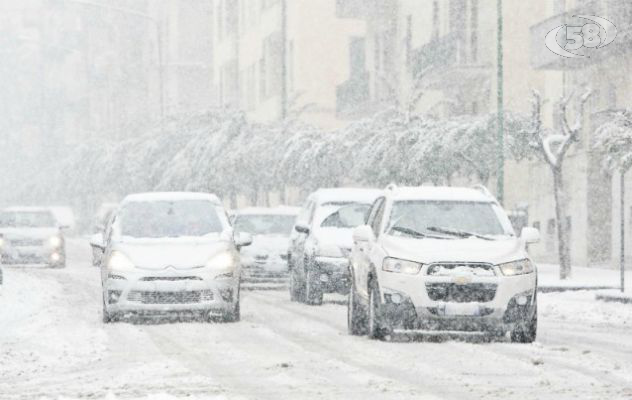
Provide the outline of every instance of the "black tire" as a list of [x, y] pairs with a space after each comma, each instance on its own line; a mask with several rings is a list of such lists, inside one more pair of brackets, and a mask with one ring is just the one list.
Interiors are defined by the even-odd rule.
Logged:
[[293, 295], [294, 301], [304, 303], [305, 301], [305, 282], [301, 280], [301, 278], [296, 274], [296, 270], [297, 269], [293, 268], [290, 274], [290, 291], [291, 298]]
[[354, 285], [352, 285], [348, 296], [347, 319], [348, 334], [356, 336], [366, 335], [368, 333], [366, 309], [360, 303]]
[[319, 279], [318, 273], [312, 269], [308, 267], [308, 268], [305, 274], [306, 278], [305, 289], [305, 299], [307, 304], [312, 305], [322, 305], [324, 296], [322, 288]]
[[510, 338], [513, 343], [532, 343], [536, 340], [537, 334], [537, 325], [538, 321], [537, 314], [537, 304], [533, 314], [530, 320], [517, 324], [515, 328], [510, 333]]
[[223, 320], [225, 322], [230, 323], [239, 322], [240, 320], [240, 289], [238, 286], [237, 295], [237, 299], [232, 311], [230, 311], [224, 315]]
[[102, 309], [102, 321], [104, 324], [108, 324], [114, 321], [114, 319], [112, 315], [108, 312], [106, 307], [105, 302], [103, 302]]
[[371, 284], [369, 294], [368, 319], [367, 327], [369, 339], [384, 340], [389, 333], [389, 329], [385, 327], [381, 317], [379, 289], [376, 284]]

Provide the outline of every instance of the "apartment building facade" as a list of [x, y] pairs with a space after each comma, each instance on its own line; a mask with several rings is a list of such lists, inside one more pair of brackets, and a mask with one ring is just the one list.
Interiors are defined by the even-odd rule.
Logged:
[[[572, 260], [579, 265], [609, 264], [618, 245], [617, 209], [610, 176], [603, 170], [601, 160], [592, 149], [590, 142], [606, 110], [629, 107], [629, 40], [627, 35], [619, 38], [618, 46], [593, 55], [590, 62], [571, 62], [550, 52], [544, 45], [544, 37], [549, 30], [569, 21], [577, 14], [600, 15], [610, 19], [620, 27], [620, 35], [632, 19], [629, 15], [630, 3], [616, 1], [555, 0], [548, 2], [503, 2], [503, 18], [504, 110], [528, 115], [531, 110], [531, 94], [534, 89], [539, 91], [545, 100], [542, 111], [545, 128], [559, 131], [561, 122], [558, 107], [560, 97], [591, 89], [593, 94], [588, 105], [581, 141], [569, 153], [564, 166], [566, 199], [568, 214], [564, 222], [570, 227]], [[498, 67], [497, 37], [498, 21], [497, 2], [493, 0], [392, 0], [372, 3], [366, 13], [367, 77], [369, 81], [370, 97], [366, 103], [367, 109], [372, 110], [395, 105], [405, 110], [414, 105], [414, 112], [437, 118], [495, 113], [497, 109]], [[541, 261], [557, 262], [557, 248], [552, 175], [547, 165], [537, 159], [518, 163], [508, 160], [505, 166], [505, 207], [516, 212], [527, 212], [529, 223], [541, 229], [543, 241], [531, 249]]]
[[365, 51], [364, 45], [365, 25], [363, 18], [364, 3], [359, 0], [318, 0], [306, 2], [282, 0], [216, 0], [214, 9], [215, 19], [214, 50], [214, 73], [218, 103], [224, 107], [244, 110], [251, 119], [262, 122], [279, 120], [289, 116], [298, 109], [304, 109], [301, 119], [325, 127], [337, 127], [353, 116], [353, 106], [358, 98], [369, 97], [361, 79], [365, 71], [364, 59]]

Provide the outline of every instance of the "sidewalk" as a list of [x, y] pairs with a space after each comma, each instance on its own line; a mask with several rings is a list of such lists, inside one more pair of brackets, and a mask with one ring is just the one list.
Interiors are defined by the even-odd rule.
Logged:
[[[586, 290], [595, 290], [614, 289], [610, 292], [616, 292], [620, 286], [620, 271], [614, 269], [592, 268], [572, 266], [571, 277], [565, 280], [559, 280], [559, 266], [554, 264], [538, 264], [539, 291], [544, 293], [551, 292]], [[632, 271], [627, 271], [626, 275], [628, 283], [626, 286], [626, 292], [632, 293], [632, 285], [630, 285], [632, 278]]]

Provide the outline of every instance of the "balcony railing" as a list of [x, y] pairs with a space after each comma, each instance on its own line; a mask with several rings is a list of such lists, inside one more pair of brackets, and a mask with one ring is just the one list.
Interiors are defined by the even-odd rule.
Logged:
[[350, 79], [339, 85], [336, 90], [336, 109], [337, 115], [342, 117], [347, 116], [351, 116], [363, 110], [365, 105], [369, 102], [369, 76], [368, 72], [363, 72], [358, 74], [352, 75]]
[[415, 75], [429, 68], [443, 68], [451, 66], [457, 62], [458, 48], [458, 38], [455, 32], [435, 39], [413, 51], [411, 59], [413, 70]]

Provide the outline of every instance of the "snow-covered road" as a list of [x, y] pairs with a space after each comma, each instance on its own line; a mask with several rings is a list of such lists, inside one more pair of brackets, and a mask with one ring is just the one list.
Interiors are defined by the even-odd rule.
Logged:
[[480, 343], [447, 340], [430, 342], [403, 337], [391, 342], [376, 342], [346, 335], [346, 310], [343, 297], [331, 297], [321, 308], [290, 303], [286, 292], [246, 292], [242, 294], [242, 322], [235, 324], [209, 324], [194, 322], [165, 322], [150, 324], [117, 323], [103, 326], [100, 313], [100, 284], [97, 270], [89, 265], [90, 250], [85, 242], [75, 240], [69, 244], [69, 266], [66, 270], [5, 269], [5, 284], [0, 289], [0, 399], [150, 398], [225, 399], [465, 399], [473, 398], [533, 399], [632, 399], [632, 309], [629, 305], [598, 303], [589, 291], [540, 296], [540, 333], [536, 344]]

